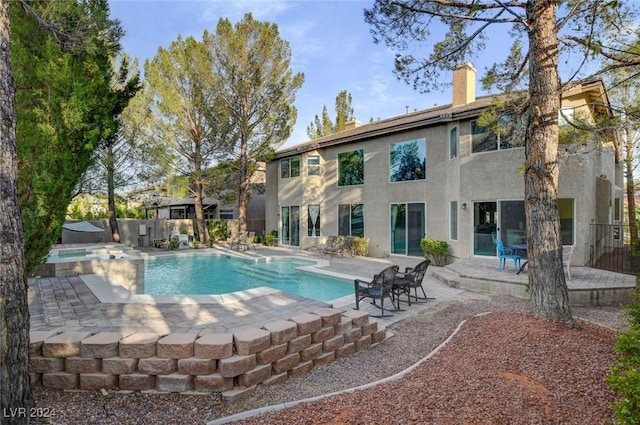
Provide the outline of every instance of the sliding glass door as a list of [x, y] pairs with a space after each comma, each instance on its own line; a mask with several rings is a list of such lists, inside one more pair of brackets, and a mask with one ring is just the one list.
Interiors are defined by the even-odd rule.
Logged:
[[420, 245], [420, 240], [425, 237], [426, 230], [425, 221], [425, 215], [426, 207], [424, 203], [399, 203], [390, 205], [390, 239], [391, 243], [390, 252], [395, 254], [399, 254], [413, 256], [422, 256], [423, 254]]
[[497, 238], [501, 240], [507, 248], [513, 245], [517, 245], [526, 244], [526, 223], [524, 209], [524, 201], [520, 200], [501, 200], [503, 201], [480, 202], [474, 202], [474, 255], [492, 256], [496, 256], [496, 250], [495, 239]]
[[516, 201], [500, 201], [500, 223], [499, 230], [500, 238], [508, 249], [512, 245], [517, 245], [526, 244], [526, 222], [524, 208], [524, 201], [518, 200]]
[[283, 206], [281, 209], [281, 243], [284, 245], [299, 246], [299, 230], [300, 222], [299, 206]]
[[474, 202], [474, 223], [473, 227], [474, 237], [474, 255], [492, 256], [496, 256], [496, 248], [494, 240], [497, 234], [498, 213], [497, 212], [497, 202]]

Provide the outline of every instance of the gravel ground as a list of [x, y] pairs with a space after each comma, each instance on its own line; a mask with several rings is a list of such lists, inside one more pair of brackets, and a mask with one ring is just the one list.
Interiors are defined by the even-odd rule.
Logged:
[[[157, 393], [81, 392], [51, 391], [36, 385], [34, 392], [39, 407], [55, 412], [48, 422], [52, 424], [201, 424], [252, 409], [316, 396], [372, 382], [390, 376], [415, 364], [445, 340], [463, 320], [470, 319], [450, 342], [432, 358], [401, 379], [356, 392], [334, 396], [240, 422], [244, 424], [385, 424], [393, 423], [438, 424], [508, 424], [557, 424], [612, 423], [612, 410], [608, 407], [614, 396], [606, 387], [603, 380], [612, 362], [616, 331], [627, 330], [622, 308], [573, 308], [574, 317], [606, 325], [609, 329], [581, 321], [579, 330], [570, 329], [530, 316], [530, 302], [502, 296], [491, 297], [470, 294], [464, 299], [438, 305], [432, 309], [391, 325], [387, 330], [394, 335], [376, 346], [294, 378], [281, 385], [257, 387], [255, 391], [236, 403], [224, 403], [218, 394], [202, 395], [161, 394]], [[472, 317], [488, 311], [502, 313]]]

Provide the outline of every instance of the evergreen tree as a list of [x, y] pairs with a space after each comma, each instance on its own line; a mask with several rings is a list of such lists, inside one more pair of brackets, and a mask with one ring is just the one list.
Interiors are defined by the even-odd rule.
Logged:
[[246, 214], [251, 185], [252, 173], [258, 162], [267, 161], [275, 149], [283, 144], [289, 136], [296, 119], [295, 94], [305, 80], [302, 73], [294, 74], [290, 68], [291, 54], [289, 43], [280, 37], [277, 25], [254, 20], [251, 14], [246, 14], [242, 20], [234, 25], [227, 19], [220, 19], [215, 34], [205, 33], [205, 40], [213, 61], [213, 73], [220, 78], [225, 114], [229, 119], [230, 131], [225, 135], [232, 146], [226, 159], [235, 166], [239, 184], [238, 193], [238, 203], [240, 231], [246, 230]]
[[[179, 36], [168, 48], [160, 48], [156, 56], [145, 64], [149, 105], [142, 107], [151, 107], [151, 127], [147, 132], [146, 149], [159, 167], [159, 171], [174, 177], [173, 181], [185, 181], [186, 187], [194, 198], [195, 218], [199, 238], [204, 243], [208, 243], [208, 234], [204, 218], [203, 199], [204, 195], [203, 189], [206, 183], [206, 170], [215, 164], [215, 160], [226, 153], [228, 143], [227, 139], [229, 116], [222, 102], [222, 80], [219, 75], [212, 71], [212, 65], [206, 44], [191, 37], [183, 38]], [[205, 30], [204, 39], [208, 39], [208, 34]]]
[[337, 133], [344, 130], [347, 122], [354, 120], [354, 110], [352, 106], [352, 95], [344, 89], [336, 96], [335, 103], [335, 109], [336, 115], [335, 122], [331, 120], [328, 113], [327, 106], [323, 104], [322, 119], [316, 115], [313, 122], [307, 126], [307, 134], [310, 139], [314, 139]]

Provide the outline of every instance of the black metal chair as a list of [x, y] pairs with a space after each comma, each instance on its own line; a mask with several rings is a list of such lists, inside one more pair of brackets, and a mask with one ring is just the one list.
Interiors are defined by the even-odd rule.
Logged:
[[[360, 301], [366, 298], [372, 298], [371, 304], [381, 309], [381, 314], [373, 317], [389, 317], [393, 314], [385, 314], [384, 299], [388, 298], [395, 307], [392, 296], [392, 289], [396, 275], [399, 269], [398, 265], [394, 265], [386, 268], [382, 271], [374, 276], [372, 280], [369, 282], [358, 279], [354, 279], [354, 285], [356, 301], [356, 310], [359, 310], [359, 305]], [[380, 300], [380, 305], [376, 304], [376, 300]], [[386, 309], [387, 312], [392, 310]]]
[[[397, 297], [399, 302], [400, 296], [403, 292], [407, 294], [407, 300], [409, 307], [411, 304], [411, 298], [414, 298], [416, 303], [425, 302], [436, 298], [428, 297], [423, 287], [422, 283], [428, 267], [430, 264], [430, 260], [424, 260], [414, 267], [407, 267], [404, 273], [398, 273], [396, 279], [394, 287], [396, 291], [392, 296]], [[418, 287], [422, 292], [422, 296], [419, 296], [417, 291]], [[415, 293], [412, 297], [411, 293], [412, 288]]]

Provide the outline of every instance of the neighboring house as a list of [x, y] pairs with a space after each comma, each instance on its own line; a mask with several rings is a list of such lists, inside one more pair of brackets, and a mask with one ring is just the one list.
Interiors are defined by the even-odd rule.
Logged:
[[[164, 187], [147, 187], [127, 193], [127, 199], [133, 207], [142, 206], [148, 218], [154, 218], [157, 214], [157, 219], [195, 219], [195, 212], [194, 197], [174, 198], [167, 195]], [[262, 234], [265, 229], [265, 195], [259, 187], [264, 186], [265, 178], [264, 164], [260, 163], [258, 168], [252, 177], [251, 183], [256, 190], [252, 190], [247, 208], [247, 225], [248, 229]], [[205, 219], [225, 219], [230, 220], [238, 218], [238, 210], [237, 203], [227, 204], [219, 200], [204, 196], [203, 205]]]
[[[453, 103], [364, 125], [353, 123], [344, 131], [278, 151], [267, 167], [266, 230], [279, 230], [281, 244], [306, 248], [321, 242], [331, 235], [365, 236], [369, 238], [369, 256], [380, 257], [391, 255], [423, 256], [419, 241], [424, 237], [446, 241], [450, 244], [450, 255], [456, 258], [497, 255], [493, 238], [499, 237], [507, 245], [525, 243], [524, 180], [522, 172], [525, 161], [522, 137], [508, 131], [492, 133], [476, 122], [481, 112], [492, 105], [494, 97], [475, 98], [475, 69], [468, 63], [453, 71]], [[621, 223], [623, 187], [622, 165], [616, 161], [616, 150], [611, 140], [588, 143], [560, 145], [559, 207], [563, 245], [579, 244], [573, 256], [574, 265], [588, 263], [592, 237], [591, 223]], [[562, 107], [564, 115], [590, 119], [596, 114], [610, 114], [604, 85], [599, 80], [579, 85], [564, 93]], [[512, 115], [502, 115], [501, 121], [509, 123]]]

